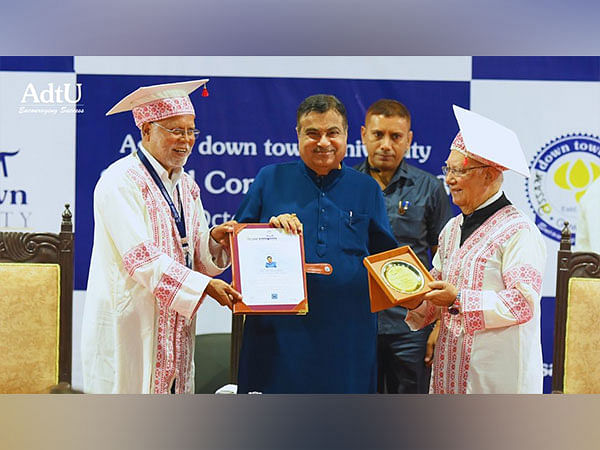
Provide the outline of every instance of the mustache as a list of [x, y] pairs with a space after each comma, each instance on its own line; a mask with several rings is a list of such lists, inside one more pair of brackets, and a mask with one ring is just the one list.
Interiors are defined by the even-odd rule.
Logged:
[[331, 148], [325, 148], [317, 147], [312, 151], [315, 153], [326, 153], [335, 152], [335, 149]]

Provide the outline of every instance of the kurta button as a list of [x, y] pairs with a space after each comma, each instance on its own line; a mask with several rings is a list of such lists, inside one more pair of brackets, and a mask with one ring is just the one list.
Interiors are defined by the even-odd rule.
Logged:
[[324, 207], [323, 209], [322, 207], [321, 212], [324, 213], [325, 211]]
[[325, 195], [325, 193], [321, 193], [321, 196], [324, 197]]
[[325, 230], [325, 228], [326, 227], [322, 226], [320, 228], [321, 231]]

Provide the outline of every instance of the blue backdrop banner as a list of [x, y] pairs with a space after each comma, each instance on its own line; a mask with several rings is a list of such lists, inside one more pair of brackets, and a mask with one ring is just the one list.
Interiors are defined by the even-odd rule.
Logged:
[[[296, 130], [296, 108], [305, 97], [318, 93], [334, 94], [347, 106], [349, 130], [346, 164], [353, 166], [364, 160], [365, 152], [360, 139], [360, 127], [363, 123], [365, 111], [371, 103], [381, 98], [401, 99], [413, 114], [414, 141], [406, 157], [410, 163], [441, 176], [441, 168], [448, 152], [449, 145], [458, 129], [450, 105], [455, 104], [469, 108], [469, 82], [450, 82], [256, 78], [212, 78], [208, 85], [210, 96], [202, 97], [199, 91], [191, 95], [196, 109], [196, 125], [201, 131], [186, 167], [200, 187], [209, 225], [215, 225], [231, 219], [258, 170], [265, 165], [298, 159]], [[77, 81], [82, 84], [85, 113], [77, 115], [76, 202], [77, 235], [75, 289], [86, 289], [93, 234], [93, 190], [102, 170], [115, 160], [128, 154], [139, 144], [140, 135], [129, 112], [105, 117], [105, 113], [120, 99], [140, 86], [193, 79], [176, 77], [79, 75]]]

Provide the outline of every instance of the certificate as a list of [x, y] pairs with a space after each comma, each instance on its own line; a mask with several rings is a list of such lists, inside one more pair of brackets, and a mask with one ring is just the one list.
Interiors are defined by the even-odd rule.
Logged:
[[308, 310], [306, 287], [303, 240], [302, 235], [287, 234], [283, 229], [275, 228], [268, 224], [236, 224], [232, 240], [232, 269], [234, 286], [243, 294], [243, 300], [234, 305], [234, 313], [259, 314], [306, 314]]

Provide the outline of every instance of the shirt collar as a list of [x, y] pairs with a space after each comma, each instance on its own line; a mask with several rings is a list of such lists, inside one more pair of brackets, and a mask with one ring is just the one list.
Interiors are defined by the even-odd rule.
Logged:
[[173, 171], [171, 178], [169, 178], [168, 172], [152, 154], [140, 144], [139, 147], [146, 157], [165, 185], [171, 185], [173, 188], [177, 185], [183, 174], [183, 168], [178, 168]]
[[499, 189], [497, 193], [493, 195], [487, 200], [474, 210], [476, 211], [486, 207], [487, 206], [491, 204], [500, 198], [503, 194], [503, 190]]
[[389, 184], [391, 185], [397, 181], [402, 178], [410, 179], [409, 174], [407, 168], [408, 166], [403, 157], [400, 163]]
[[299, 162], [302, 168], [303, 167], [305, 172], [314, 183], [319, 185], [323, 187], [327, 186], [333, 183], [341, 174], [345, 170], [346, 166], [342, 161], [340, 164], [340, 168], [336, 169], [332, 169], [327, 175], [321, 176], [319, 175], [309, 167], [301, 160]]
[[[410, 180], [410, 175], [408, 171], [408, 165], [403, 157], [400, 163], [390, 181], [388, 186], [390, 186], [402, 178]], [[367, 157], [359, 168], [360, 169], [364, 169], [365, 173], [371, 175], [372, 167], [369, 163], [368, 158]]]

